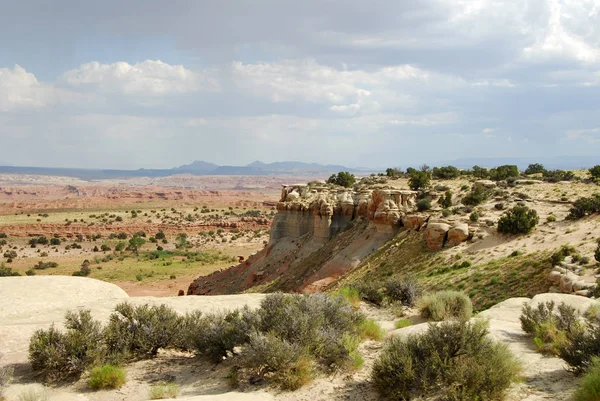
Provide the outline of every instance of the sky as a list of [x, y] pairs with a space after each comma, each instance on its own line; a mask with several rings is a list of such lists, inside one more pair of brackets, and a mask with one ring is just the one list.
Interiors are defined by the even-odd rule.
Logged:
[[532, 157], [600, 155], [600, 0], [157, 0], [0, 0], [0, 165], [100, 168], [168, 168], [200, 160], [226, 165], [293, 160], [360, 167], [402, 166], [472, 157]]

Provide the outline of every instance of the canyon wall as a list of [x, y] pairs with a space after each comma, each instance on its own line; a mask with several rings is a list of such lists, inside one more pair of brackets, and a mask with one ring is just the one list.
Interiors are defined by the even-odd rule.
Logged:
[[283, 185], [280, 201], [276, 204], [278, 212], [272, 224], [270, 241], [266, 247], [243, 263], [220, 272], [196, 279], [187, 290], [189, 295], [236, 293], [254, 287], [263, 291], [315, 291], [337, 279], [394, 236], [403, 225], [417, 229], [426, 222], [427, 216], [416, 213], [417, 192], [408, 190], [377, 188], [357, 190], [329, 186], [324, 184], [310, 185]]

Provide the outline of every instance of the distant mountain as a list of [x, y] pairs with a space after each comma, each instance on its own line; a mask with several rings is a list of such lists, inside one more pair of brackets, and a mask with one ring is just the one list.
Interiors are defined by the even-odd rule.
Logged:
[[219, 166], [215, 164], [202, 161], [195, 161], [190, 164], [184, 165], [171, 169], [173, 171], [180, 173], [184, 172], [187, 173], [208, 174], [215, 171]]
[[323, 176], [341, 171], [358, 172], [363, 171], [339, 165], [322, 165], [314, 163], [308, 163], [293, 161], [289, 161], [270, 163], [264, 163], [256, 161], [245, 166], [222, 166], [202, 161], [195, 161], [189, 164], [169, 169], [146, 169], [130, 170], [57, 168], [17, 166], [0, 166], [0, 173], [42, 175], [75, 177], [90, 180], [138, 177], [164, 177], [179, 174], [206, 175], [278, 175]]

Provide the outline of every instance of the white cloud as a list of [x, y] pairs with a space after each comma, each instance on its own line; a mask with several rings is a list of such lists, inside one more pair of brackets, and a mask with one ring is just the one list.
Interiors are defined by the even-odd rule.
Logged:
[[215, 75], [209, 71], [193, 72], [180, 65], [170, 65], [161, 61], [149, 60], [132, 65], [124, 62], [117, 62], [110, 64], [103, 64], [96, 62], [85, 63], [78, 68], [63, 73], [62, 80], [70, 86], [88, 89], [92, 88], [101, 92], [118, 93], [129, 95], [158, 95], [173, 94], [202, 91], [219, 91], [219, 83]]
[[595, 0], [548, 0], [549, 16], [546, 26], [542, 28], [534, 44], [524, 49], [524, 54], [527, 58], [535, 60], [556, 59], [573, 60], [584, 63], [600, 63], [600, 32], [599, 19], [600, 3]]
[[8, 68], [0, 68], [0, 111], [8, 112], [23, 108], [37, 108], [47, 105], [52, 99], [52, 89], [40, 83], [34, 75], [17, 64], [12, 69]]

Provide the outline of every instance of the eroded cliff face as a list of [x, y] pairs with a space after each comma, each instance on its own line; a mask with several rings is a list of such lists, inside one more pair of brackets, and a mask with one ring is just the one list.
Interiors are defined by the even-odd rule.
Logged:
[[287, 185], [282, 188], [281, 198], [277, 205], [278, 212], [272, 225], [270, 242], [265, 249], [249, 258], [246, 262], [223, 271], [196, 279], [189, 287], [188, 294], [223, 294], [240, 292], [254, 287], [262, 291], [317, 291], [328, 285], [357, 265], [367, 256], [393, 237], [403, 225], [417, 229], [423, 225], [428, 217], [416, 214], [416, 192], [408, 190], [377, 188], [357, 191], [323, 185]]

